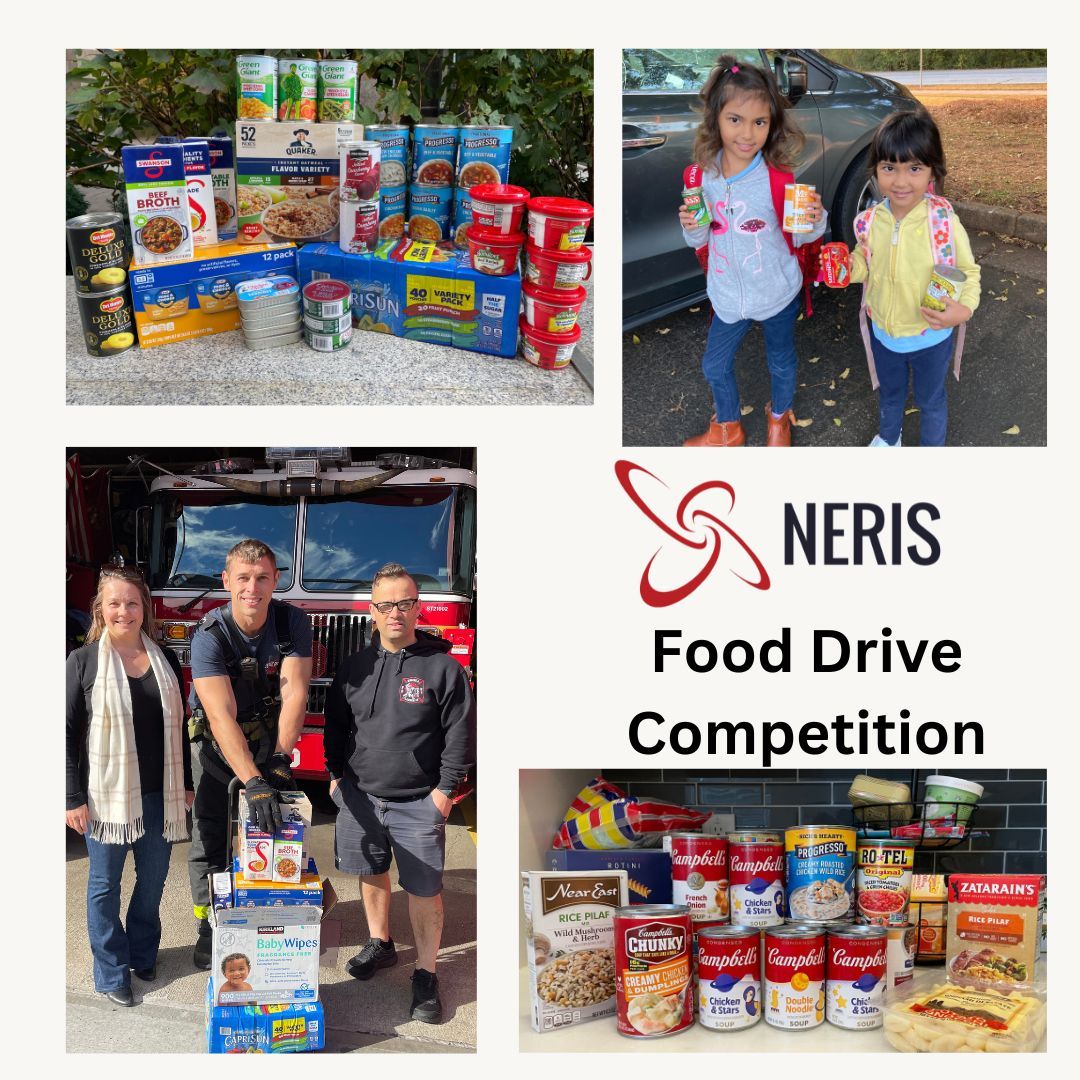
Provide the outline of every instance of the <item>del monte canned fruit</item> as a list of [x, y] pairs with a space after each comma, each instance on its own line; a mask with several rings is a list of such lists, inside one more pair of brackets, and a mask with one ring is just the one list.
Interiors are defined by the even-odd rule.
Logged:
[[263, 55], [239, 55], [236, 59], [238, 119], [271, 122], [277, 117], [277, 61], [274, 57]]
[[836, 1026], [854, 1029], [880, 1028], [887, 981], [887, 929], [882, 926], [852, 925], [846, 928], [830, 930], [828, 934], [826, 980], [826, 1019]]
[[320, 122], [332, 122], [353, 121], [355, 117], [357, 76], [358, 66], [356, 61], [346, 60], [323, 60], [318, 62], [318, 118]]
[[734, 1030], [751, 1026], [760, 1020], [762, 1009], [761, 981], [762, 973], [760, 933], [754, 928], [721, 925], [702, 928], [697, 935], [697, 958], [698, 1014], [701, 1025], [714, 1030]]
[[853, 908], [853, 881], [855, 865], [856, 835], [853, 827], [831, 826], [800, 826], [787, 829], [785, 833], [787, 909], [790, 918], [808, 923], [823, 923], [838, 919], [851, 920]]
[[617, 909], [614, 917], [616, 1013], [618, 1033], [632, 1037], [671, 1035], [685, 1030], [693, 1023], [692, 1006], [693, 991], [690, 966], [691, 924], [688, 909], [681, 905], [634, 905]]
[[304, 58], [280, 58], [278, 62], [278, 119], [282, 121], [301, 120], [313, 122], [317, 119], [318, 62]]
[[728, 841], [731, 923], [749, 927], [764, 927], [783, 924], [785, 910], [784, 871], [785, 856], [783, 839], [779, 832], [729, 832]]
[[110, 290], [98, 293], [77, 295], [84, 339], [89, 355], [100, 358], [111, 356], [131, 348], [136, 342], [132, 308], [126, 284]]
[[113, 290], [126, 283], [128, 258], [121, 214], [109, 212], [81, 215], [66, 222], [68, 246], [73, 276], [77, 292], [86, 294]]
[[857, 847], [858, 867], [856, 881], [857, 918], [859, 922], [886, 926], [899, 926], [908, 923], [908, 907], [914, 859], [914, 840], [859, 839]]
[[673, 902], [687, 906], [694, 922], [727, 921], [729, 914], [728, 881], [728, 842], [726, 836], [687, 832], [666, 834], [663, 839], [663, 849], [671, 854], [672, 866]]
[[826, 932], [822, 929], [801, 924], [768, 928], [764, 931], [765, 1019], [770, 1025], [794, 1030], [816, 1027], [824, 1021], [825, 953]]

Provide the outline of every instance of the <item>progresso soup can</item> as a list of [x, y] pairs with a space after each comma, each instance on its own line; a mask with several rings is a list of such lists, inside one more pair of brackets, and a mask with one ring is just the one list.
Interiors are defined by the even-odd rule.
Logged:
[[489, 126], [468, 125], [460, 127], [456, 161], [456, 183], [459, 188], [468, 189], [482, 183], [504, 184], [508, 182], [513, 133], [512, 127], [503, 125]]
[[407, 209], [407, 186], [391, 187], [383, 186], [380, 191], [380, 210], [379, 239], [384, 240], [400, 238], [404, 235]]
[[754, 928], [721, 925], [702, 928], [697, 935], [697, 995], [698, 1017], [702, 1026], [715, 1030], [734, 1030], [752, 1026], [760, 1020], [762, 1008], [761, 979], [762, 973], [760, 932]]
[[411, 183], [439, 187], [453, 186], [454, 181], [459, 127], [447, 125], [416, 125], [413, 130], [413, 141]]
[[364, 137], [369, 140], [379, 142], [382, 148], [381, 157], [381, 181], [384, 186], [394, 188], [405, 186], [409, 181], [408, 170], [409, 131], [408, 126], [399, 124], [378, 124], [365, 126]]
[[853, 884], [856, 848], [856, 833], [854, 827], [830, 826], [794, 826], [785, 831], [786, 875], [786, 899], [789, 919], [802, 922], [822, 924], [839, 919], [851, 921], [854, 910], [854, 893]]
[[413, 185], [409, 188], [408, 199], [408, 232], [412, 239], [436, 243], [449, 237], [453, 211], [454, 191], [453, 187], [432, 187]]
[[89, 355], [100, 358], [112, 356], [135, 346], [136, 338], [132, 306], [126, 285], [122, 285], [111, 290], [92, 294], [77, 294], [84, 341]]
[[616, 1015], [618, 1033], [634, 1038], [665, 1036], [685, 1031], [692, 1025], [691, 926], [689, 909], [682, 905], [633, 905], [616, 909], [614, 916]]
[[116, 289], [126, 283], [129, 258], [121, 214], [110, 212], [85, 214], [68, 220], [66, 224], [68, 247], [76, 291], [83, 294], [99, 293]]

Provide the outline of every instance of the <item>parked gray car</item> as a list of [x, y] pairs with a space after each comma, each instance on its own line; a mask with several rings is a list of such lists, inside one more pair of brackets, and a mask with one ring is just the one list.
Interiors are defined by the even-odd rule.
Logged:
[[866, 175], [866, 154], [874, 130], [889, 113], [916, 109], [917, 103], [905, 87], [886, 79], [849, 70], [830, 61], [814, 50], [628, 49], [623, 51], [623, 297], [624, 329], [630, 329], [705, 298], [705, 280], [693, 251], [684, 243], [677, 217], [684, 167], [693, 162], [693, 142], [700, 115], [700, 90], [722, 52], [774, 72], [806, 137], [806, 147], [796, 174], [801, 182], [816, 185], [829, 212], [832, 237], [852, 244], [854, 217], [877, 197]]

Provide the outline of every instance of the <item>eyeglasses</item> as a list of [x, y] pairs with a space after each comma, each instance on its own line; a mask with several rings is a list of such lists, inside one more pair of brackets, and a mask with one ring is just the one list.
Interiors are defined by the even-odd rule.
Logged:
[[144, 580], [144, 576], [142, 570], [136, 566], [129, 566], [122, 563], [108, 563], [101, 566], [100, 575], [103, 577], [116, 577], [140, 582]]
[[403, 614], [408, 614], [419, 602], [418, 598], [408, 598], [394, 602], [373, 602], [372, 605], [379, 613], [385, 615], [390, 613], [395, 607]]

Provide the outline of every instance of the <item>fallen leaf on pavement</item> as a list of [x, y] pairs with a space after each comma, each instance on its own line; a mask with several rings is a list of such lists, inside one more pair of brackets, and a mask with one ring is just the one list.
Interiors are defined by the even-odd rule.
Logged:
[[741, 408], [741, 415], [744, 416], [748, 415], [754, 411], [754, 407], [751, 405], [742, 405]]
[[829, 385], [829, 389], [831, 390], [835, 390], [836, 389], [836, 385], [835, 380], [832, 380]]
[[842, 425], [842, 422], [840, 418], [834, 417], [833, 420], [834, 425], [838, 427]]
[[1009, 296], [1002, 294], [1004, 295], [996, 296], [993, 298], [997, 301], [1007, 301]]
[[1042, 295], [1045, 293], [1045, 289], [1041, 288], [1039, 288], [1038, 290], [1037, 288], [1035, 295]]
[[1009, 428], [1002, 432], [1002, 434], [1007, 435], [1012, 435], [1012, 436], [1020, 434], [1020, 430], [1019, 426], [1014, 424]]
[[805, 428], [811, 426], [813, 422], [813, 418], [796, 419], [791, 422], [799, 428]]
[[904, 415], [911, 415], [919, 412], [919, 407], [912, 407], [905, 410]]
[[820, 361], [820, 357], [816, 356], [809, 359], [807, 363], [814, 364]]
[[843, 372], [839, 376], [840, 379], [847, 379], [850, 373], [850, 368], [845, 368]]
[[827, 399], [823, 399], [823, 404], [830, 407], [836, 404], [836, 400]]
[[640, 338], [636, 335], [632, 335], [632, 340], [634, 345], [640, 345]]
[[670, 328], [661, 328], [657, 330], [657, 334], [665, 335], [670, 333]]
[[699, 306], [695, 306], [697, 307], [692, 307], [689, 309], [690, 313], [696, 313], [701, 311], [701, 307]]

